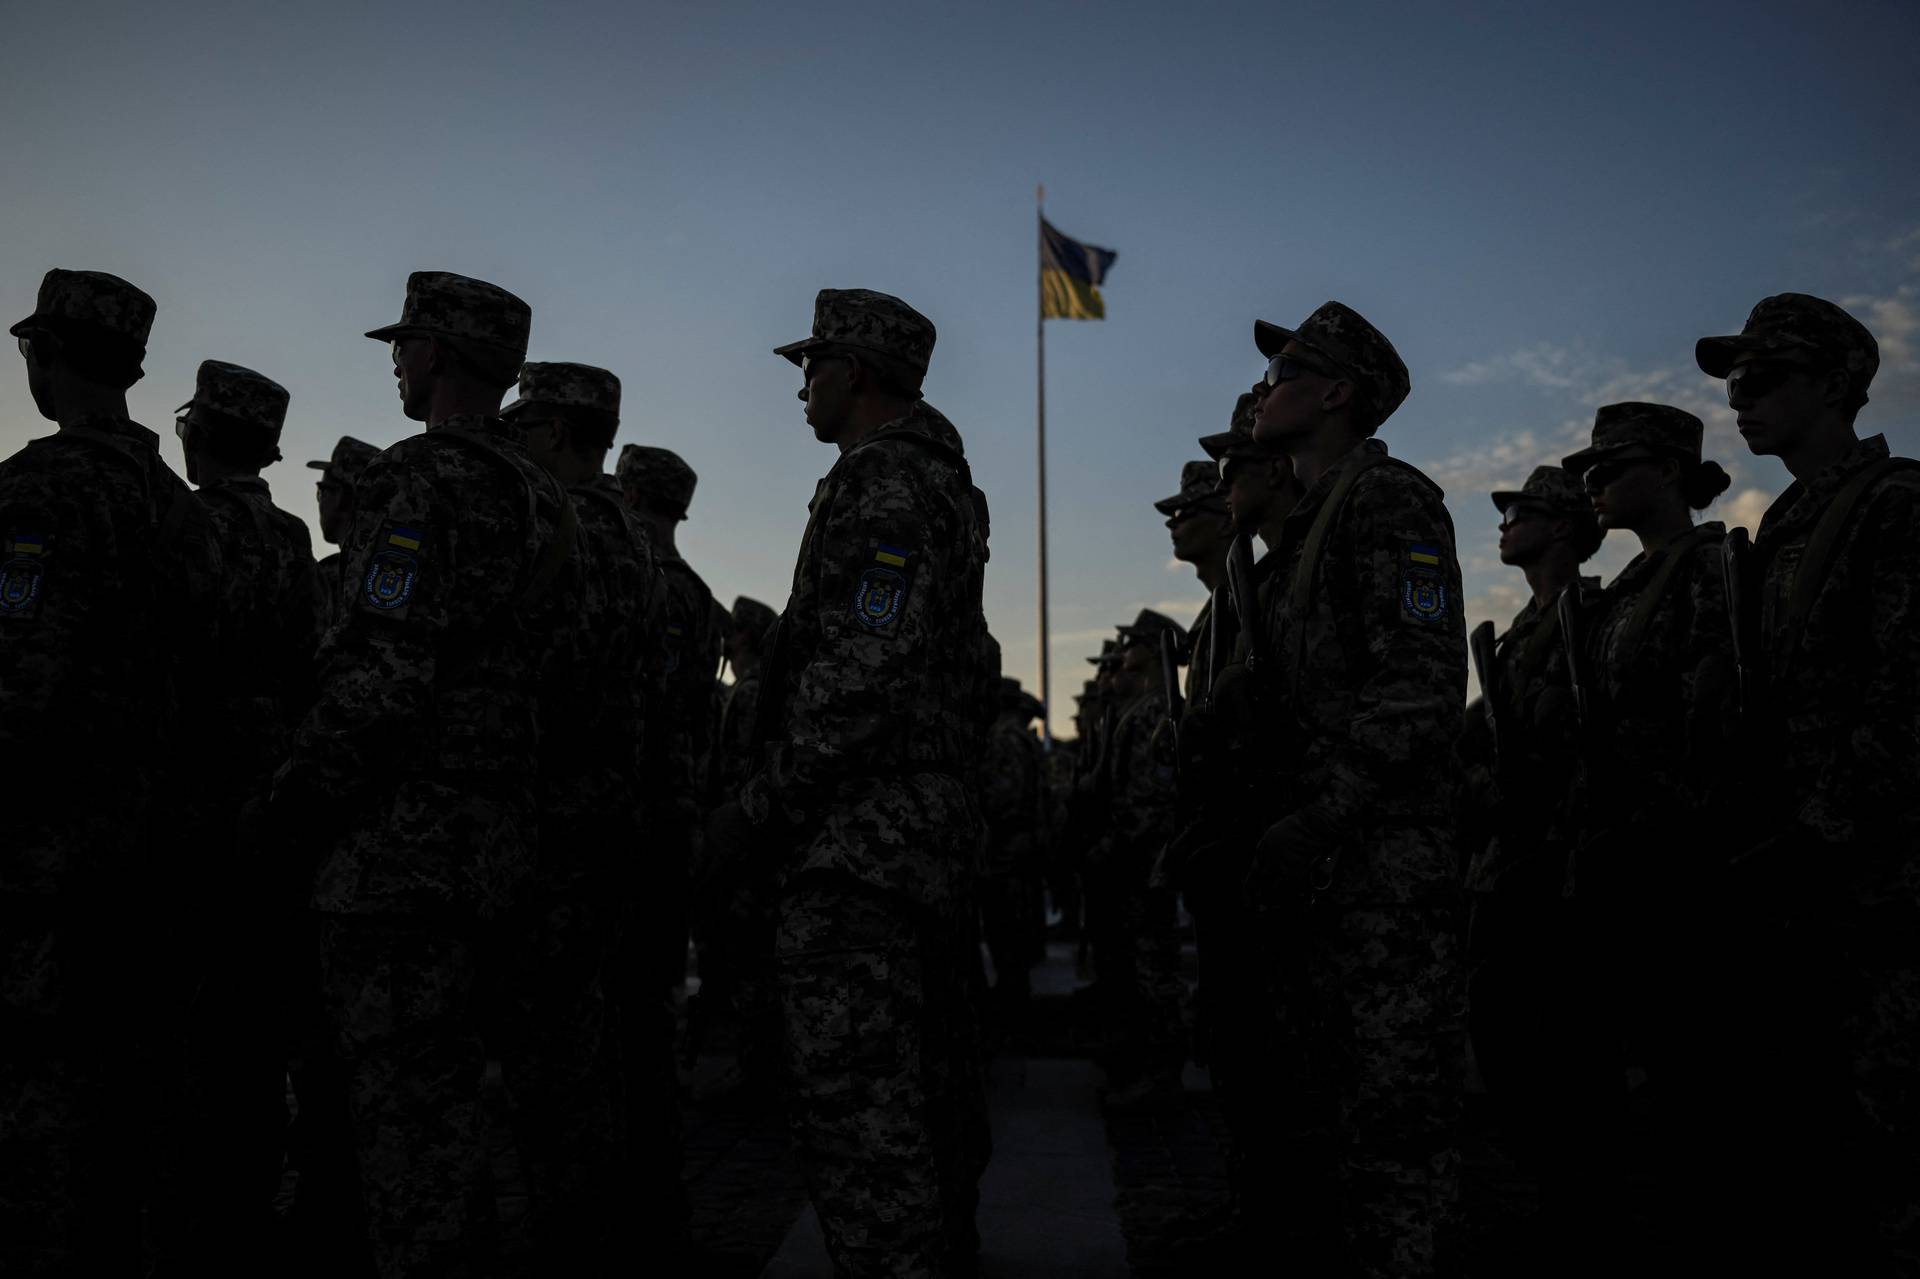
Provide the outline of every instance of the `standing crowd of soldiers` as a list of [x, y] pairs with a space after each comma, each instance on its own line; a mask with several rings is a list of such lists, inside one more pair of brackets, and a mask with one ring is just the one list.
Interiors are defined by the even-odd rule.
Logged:
[[[1920, 1274], [1920, 862], [1913, 857], [1920, 775], [1920, 469], [1853, 425], [1879, 363], [1876, 339], [1836, 304], [1784, 293], [1758, 303], [1740, 334], [1699, 340], [1697, 365], [1724, 386], [1749, 450], [1780, 458], [1794, 479], [1752, 535], [1694, 517], [1729, 485], [1692, 413], [1644, 401], [1600, 407], [1588, 446], [1499, 493], [1501, 561], [1524, 572], [1530, 599], [1509, 626], [1465, 629], [1455, 534], [1437, 486], [1374, 438], [1411, 389], [1405, 366], [1386, 337], [1347, 306], [1329, 301], [1294, 329], [1255, 323], [1266, 372], [1161, 503], [1175, 551], [1210, 592], [1189, 633], [1151, 610], [1119, 628], [1079, 697], [1078, 736], [1056, 866], [1077, 875], [1111, 1032], [1109, 1112], [1176, 1105], [1183, 1034], [1210, 1070], [1230, 1137], [1230, 1210], [1190, 1224], [1180, 1249], [1200, 1273], [1252, 1273], [1269, 1257], [1308, 1274], [1413, 1275], [1457, 1267], [1464, 1089], [1475, 1067], [1502, 1130], [1540, 1189], [1538, 1215], [1481, 1261], [1528, 1274], [1615, 1274], [1657, 1258], [1683, 1273]], [[1580, 569], [1613, 530], [1637, 538], [1640, 553], [1606, 586]], [[1190, 912], [1200, 977], [1186, 1011], [1173, 948], [1177, 906]], [[1482, 696], [1463, 708], [1470, 652]]]
[[[1607, 1272], [1640, 1247], [1689, 1269], [1775, 1264], [1864, 1276], [1915, 1263], [1919, 872], [1912, 857], [1920, 639], [1907, 620], [1920, 569], [1920, 472], [1853, 428], [1879, 360], [1873, 336], [1836, 305], [1795, 293], [1764, 299], [1739, 335], [1700, 340], [1753, 452], [1779, 456], [1796, 478], [1751, 539], [1692, 518], [1728, 485], [1692, 415], [1657, 403], [1602, 407], [1588, 448], [1498, 494], [1501, 560], [1524, 571], [1532, 598], [1504, 634], [1465, 633], [1456, 538], [1438, 487], [1375, 438], [1411, 391], [1394, 345], [1353, 309], [1330, 301], [1293, 328], [1255, 322], [1265, 373], [1157, 508], [1210, 596], [1190, 631], [1150, 609], [1118, 629], [1080, 698], [1074, 747], [1046, 749], [1030, 729], [1043, 707], [1000, 671], [980, 606], [990, 524], [958, 431], [921, 396], [935, 327], [897, 297], [823, 289], [808, 337], [776, 350], [801, 370], [806, 421], [839, 455], [814, 494], [784, 611], [744, 598], [725, 611], [674, 547], [695, 474], [671, 451], [629, 444], [609, 476], [620, 382], [594, 366], [526, 361], [531, 309], [497, 285], [440, 272], [411, 275], [399, 323], [382, 327], [405, 416], [425, 429], [384, 450], [344, 437], [319, 470], [323, 561], [265, 485], [290, 397], [259, 372], [207, 360], [177, 421], [190, 490], [126, 411], [156, 305], [124, 279], [55, 269], [17, 336], [37, 409], [60, 428], [0, 464], [0, 731], [13, 784], [0, 880], [0, 1260], [8, 1274], [168, 1274], [259, 1267], [287, 1166], [299, 1265], [330, 1275], [696, 1273], [681, 1190], [671, 996], [695, 938], [703, 984], [686, 1017], [692, 1046], [717, 1006], [738, 1017], [747, 1082], [779, 1091], [837, 1274], [930, 1276], [975, 1272], [977, 1186], [988, 1157], [982, 1041], [1025, 1041], [1047, 898], [1083, 930], [1096, 967], [1110, 1112], [1174, 1107], [1190, 1055], [1210, 1068], [1230, 1137], [1231, 1209], [1185, 1245], [1195, 1272], [1414, 1275], [1446, 1270], [1457, 1227], [1468, 1047], [1542, 1188], [1534, 1273]], [[498, 1061], [528, 1211], [503, 1233], [484, 1129], [482, 1073]], [[1653, 1132], [1653, 1212], [1642, 1238], [1621, 1230], [1629, 1093]], [[1612, 529], [1636, 536], [1643, 552], [1605, 588], [1579, 571]], [[1182, 915], [1192, 918], [1200, 975], [1190, 1018], [1181, 966]], [[1483, 698], [1462, 706], [1471, 650]]]

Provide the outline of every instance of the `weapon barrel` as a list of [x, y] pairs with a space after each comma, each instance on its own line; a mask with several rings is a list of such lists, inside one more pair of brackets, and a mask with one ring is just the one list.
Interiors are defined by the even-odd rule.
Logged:
[[1750, 699], [1750, 649], [1747, 643], [1745, 596], [1746, 565], [1751, 549], [1749, 533], [1741, 526], [1730, 531], [1722, 542], [1722, 572], [1730, 624], [1732, 653], [1735, 666], [1739, 714], [1746, 715]]
[[1489, 731], [1492, 737], [1496, 754], [1500, 744], [1497, 679], [1498, 673], [1495, 657], [1495, 639], [1494, 626], [1491, 621], [1483, 621], [1474, 628], [1469, 640], [1469, 649], [1480, 688]]
[[1564, 588], [1558, 600], [1557, 609], [1562, 643], [1578, 722], [1583, 731], [1589, 724], [1589, 713], [1579, 621], [1578, 583], [1574, 582]]
[[1233, 601], [1235, 614], [1246, 641], [1249, 668], [1256, 667], [1263, 658], [1265, 650], [1263, 629], [1254, 581], [1254, 568], [1249, 536], [1242, 534], [1235, 537], [1228, 555], [1229, 588]]
[[1179, 680], [1179, 659], [1178, 642], [1171, 630], [1160, 632], [1160, 658], [1163, 683], [1166, 695], [1169, 720], [1177, 733], [1184, 712], [1184, 701]]

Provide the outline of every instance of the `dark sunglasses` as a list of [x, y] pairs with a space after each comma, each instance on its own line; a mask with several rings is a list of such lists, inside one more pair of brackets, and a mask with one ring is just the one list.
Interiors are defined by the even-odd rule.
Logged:
[[1338, 378], [1340, 374], [1320, 364], [1300, 358], [1297, 354], [1280, 354], [1272, 357], [1265, 372], [1264, 379], [1265, 385], [1271, 388], [1284, 381], [1291, 380], [1309, 372], [1323, 376]]
[[803, 384], [810, 384], [814, 377], [816, 369], [821, 365], [837, 361], [850, 361], [852, 357], [839, 354], [822, 354], [818, 355], [802, 356], [801, 367], [803, 375]]
[[1499, 528], [1503, 530], [1532, 519], [1545, 519], [1553, 514], [1547, 507], [1517, 501], [1510, 504], [1501, 515]]
[[1586, 471], [1583, 481], [1586, 491], [1590, 494], [1598, 493], [1635, 466], [1664, 460], [1661, 456], [1649, 454], [1617, 459], [1597, 463]]
[[1750, 399], [1762, 397], [1777, 389], [1794, 376], [1809, 369], [1808, 365], [1792, 360], [1765, 360], [1746, 363], [1732, 369], [1726, 379], [1726, 392], [1730, 402], [1737, 394]]
[[192, 428], [190, 415], [183, 414], [176, 417], [175, 428], [177, 437], [183, 442], [187, 441]]

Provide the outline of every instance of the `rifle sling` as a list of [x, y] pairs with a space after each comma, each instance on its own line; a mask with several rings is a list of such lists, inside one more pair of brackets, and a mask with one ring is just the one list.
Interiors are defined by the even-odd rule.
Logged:
[[1819, 518], [1795, 573], [1778, 650], [1784, 670], [1796, 656], [1817, 597], [1826, 580], [1833, 559], [1859, 504], [1882, 480], [1899, 471], [1920, 468], [1920, 460], [1892, 457], [1878, 459], [1858, 473], [1843, 487]]
[[1647, 588], [1637, 600], [1620, 639], [1621, 670], [1630, 669], [1638, 654], [1654, 615], [1658, 610], [1681, 566], [1698, 546], [1710, 540], [1724, 536], [1723, 531], [1707, 525], [1695, 528], [1667, 548], [1663, 559]]
[[1390, 460], [1385, 452], [1362, 445], [1350, 457], [1310, 526], [1301, 555], [1295, 564], [1288, 592], [1287, 613], [1292, 623], [1288, 637], [1287, 667], [1290, 693], [1296, 705], [1305, 661], [1305, 633], [1307, 616], [1312, 604], [1319, 564], [1332, 528], [1360, 476], [1375, 466]]

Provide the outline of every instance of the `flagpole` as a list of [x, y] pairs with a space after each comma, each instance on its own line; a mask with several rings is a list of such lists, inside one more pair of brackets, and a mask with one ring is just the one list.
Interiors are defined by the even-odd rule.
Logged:
[[1048, 604], [1048, 536], [1047, 513], [1045, 359], [1044, 350], [1044, 276], [1041, 268], [1044, 244], [1044, 185], [1036, 188], [1036, 273], [1037, 295], [1036, 326], [1036, 431], [1038, 518], [1038, 645], [1039, 699], [1043, 707], [1042, 724], [1043, 743], [1051, 748], [1050, 654]]

